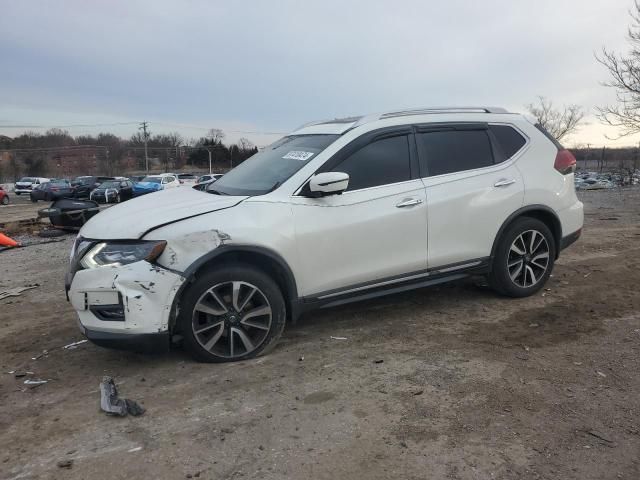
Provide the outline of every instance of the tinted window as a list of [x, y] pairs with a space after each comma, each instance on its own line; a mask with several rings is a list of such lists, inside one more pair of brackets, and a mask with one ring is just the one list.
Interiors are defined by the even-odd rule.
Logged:
[[396, 136], [375, 141], [367, 145], [348, 157], [332, 170], [347, 173], [349, 177], [348, 191], [366, 188], [375, 186], [395, 183], [411, 179], [410, 166], [410, 158], [408, 141], [406, 136]]
[[493, 165], [493, 157], [489, 138], [485, 130], [450, 130], [444, 131], [421, 133], [416, 136], [421, 151], [421, 155], [425, 157], [429, 176], [440, 175], [455, 172], [480, 168]]
[[559, 150], [563, 150], [564, 148], [554, 136], [549, 132], [548, 132], [546, 128], [539, 123], [538, 123], [534, 125], [538, 130], [544, 134]]
[[506, 158], [510, 158], [519, 150], [523, 147], [526, 142], [524, 137], [512, 127], [505, 125], [490, 125], [489, 127], [497, 140]]

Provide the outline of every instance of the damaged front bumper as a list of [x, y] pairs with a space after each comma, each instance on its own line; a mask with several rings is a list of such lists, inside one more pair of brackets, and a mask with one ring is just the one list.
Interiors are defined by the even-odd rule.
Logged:
[[178, 273], [144, 261], [138, 262], [116, 267], [104, 267], [79, 270], [67, 277], [68, 287], [68, 298], [78, 315], [80, 328], [87, 338], [94, 343], [105, 347], [143, 351], [167, 350], [169, 346], [173, 300], [186, 279]]

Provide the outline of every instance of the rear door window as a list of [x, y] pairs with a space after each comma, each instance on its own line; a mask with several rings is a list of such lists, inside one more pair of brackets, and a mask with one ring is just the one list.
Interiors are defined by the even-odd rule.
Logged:
[[428, 176], [434, 176], [481, 168], [493, 165], [494, 159], [490, 140], [486, 130], [482, 129], [476, 130], [461, 130], [450, 129], [446, 130], [417, 133], [416, 138], [421, 159], [426, 164]]
[[335, 171], [349, 174], [349, 181], [347, 191], [356, 190], [406, 181], [411, 179], [410, 157], [408, 139], [406, 135], [401, 135], [376, 140], [358, 150], [332, 169]]

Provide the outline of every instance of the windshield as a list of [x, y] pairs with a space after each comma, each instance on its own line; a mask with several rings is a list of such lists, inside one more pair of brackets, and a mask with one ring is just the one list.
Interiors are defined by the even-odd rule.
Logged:
[[147, 176], [149, 177], [144, 177], [141, 182], [145, 182], [152, 183], [160, 184], [162, 180], [162, 178], [161, 177], [151, 176]]
[[180, 179], [195, 179], [196, 177], [195, 175], [189, 174], [179, 174], [178, 177]]
[[104, 182], [100, 184], [100, 188], [118, 188], [120, 184], [120, 182], [118, 181], [104, 181]]
[[245, 161], [213, 183], [208, 191], [231, 195], [261, 195], [272, 191], [298, 171], [339, 137], [339, 135], [298, 135], [284, 137]]
[[19, 182], [29, 183], [33, 183], [35, 180], [34, 178], [30, 177], [23, 177]]

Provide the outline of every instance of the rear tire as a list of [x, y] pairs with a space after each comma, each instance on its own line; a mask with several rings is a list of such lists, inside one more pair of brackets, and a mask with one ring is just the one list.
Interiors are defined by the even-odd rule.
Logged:
[[182, 296], [178, 321], [178, 330], [183, 335], [185, 347], [197, 361], [215, 363], [245, 360], [266, 353], [273, 348], [283, 332], [286, 319], [286, 308], [283, 296], [276, 282], [263, 272], [248, 265], [236, 263], [218, 266], [216, 270], [205, 273], [194, 282]]
[[2, 199], [1, 203], [3, 204], [1, 205], [8, 205], [10, 202], [10, 200], [8, 196], [6, 194]]
[[550, 230], [542, 221], [528, 217], [519, 217], [506, 230], [500, 239], [495, 252], [491, 271], [487, 278], [490, 286], [499, 293], [504, 295], [518, 298], [532, 295], [540, 290], [545, 284], [552, 272], [556, 253], [556, 247], [555, 240]]

